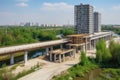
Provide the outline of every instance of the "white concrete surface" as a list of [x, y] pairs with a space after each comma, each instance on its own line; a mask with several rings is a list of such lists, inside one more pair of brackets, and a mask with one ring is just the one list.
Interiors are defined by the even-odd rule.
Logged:
[[34, 48], [36, 48], [40, 47], [38, 48], [43, 47], [50, 46], [54, 45], [59, 44], [67, 43], [68, 41], [64, 39], [60, 39], [62, 40], [56, 40], [43, 42], [35, 43], [22, 45], [16, 46], [12, 46], [8, 47], [0, 48], [0, 55], [9, 53], [13, 53], [19, 51], [21, 51], [30, 50]]
[[41, 69], [37, 71], [23, 77], [18, 80], [49, 80], [55, 75], [57, 75], [61, 73], [61, 72], [66, 70], [79, 62], [79, 56], [78, 53], [76, 59], [70, 61], [62, 62], [64, 63], [59, 63], [47, 62], [47, 65], [46, 65]]

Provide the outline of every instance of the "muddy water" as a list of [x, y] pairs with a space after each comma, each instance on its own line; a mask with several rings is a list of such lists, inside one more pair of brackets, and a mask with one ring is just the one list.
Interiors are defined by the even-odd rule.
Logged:
[[84, 77], [80, 78], [78, 77], [73, 80], [95, 80], [95, 78], [97, 78], [102, 71], [101, 69], [96, 69], [94, 70], [93, 70], [88, 73], [86, 73]]

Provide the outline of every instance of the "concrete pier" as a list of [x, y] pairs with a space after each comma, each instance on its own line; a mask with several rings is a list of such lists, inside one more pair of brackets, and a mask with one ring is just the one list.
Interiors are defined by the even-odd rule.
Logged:
[[14, 64], [14, 54], [10, 54], [10, 63], [11, 65]]
[[26, 65], [28, 58], [28, 51], [25, 51], [24, 54], [24, 62]]
[[60, 49], [63, 49], [63, 44], [60, 44]]
[[61, 64], [61, 54], [59, 54], [59, 61]]
[[49, 49], [50, 48], [46, 48], [46, 53], [48, 56]]

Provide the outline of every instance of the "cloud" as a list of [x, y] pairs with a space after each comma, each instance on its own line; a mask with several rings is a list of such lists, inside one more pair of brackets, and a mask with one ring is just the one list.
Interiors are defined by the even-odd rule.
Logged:
[[57, 3], [52, 3], [44, 2], [42, 6], [42, 9], [45, 10], [60, 10], [73, 9], [74, 6], [73, 5], [69, 5], [69, 4], [63, 2]]
[[23, 2], [28, 2], [30, 0], [18, 0], [16, 1]]
[[120, 10], [120, 5], [116, 5], [115, 7], [114, 5], [112, 9], [116, 10]]
[[16, 6], [23, 7], [27, 7], [29, 5], [27, 3], [23, 2], [16, 4]]
[[61, 2], [55, 3], [44, 2], [41, 7], [40, 9], [40, 13], [41, 17], [40, 16], [41, 20], [41, 23], [48, 24], [68, 24], [68, 22], [71, 24], [73, 24], [74, 20], [73, 22], [74, 16], [74, 6], [66, 3], [65, 2]]

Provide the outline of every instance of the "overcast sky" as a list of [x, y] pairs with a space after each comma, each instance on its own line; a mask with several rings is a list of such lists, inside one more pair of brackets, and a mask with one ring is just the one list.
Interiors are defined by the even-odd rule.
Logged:
[[0, 0], [0, 25], [15, 24], [19, 24], [21, 22], [31, 22], [35, 23], [38, 22], [40, 24], [70, 24], [74, 24], [74, 5], [77, 5], [81, 3], [85, 4], [89, 4], [93, 6], [94, 6], [94, 11], [97, 11], [101, 13], [102, 15], [102, 24], [120, 24], [120, 0]]

